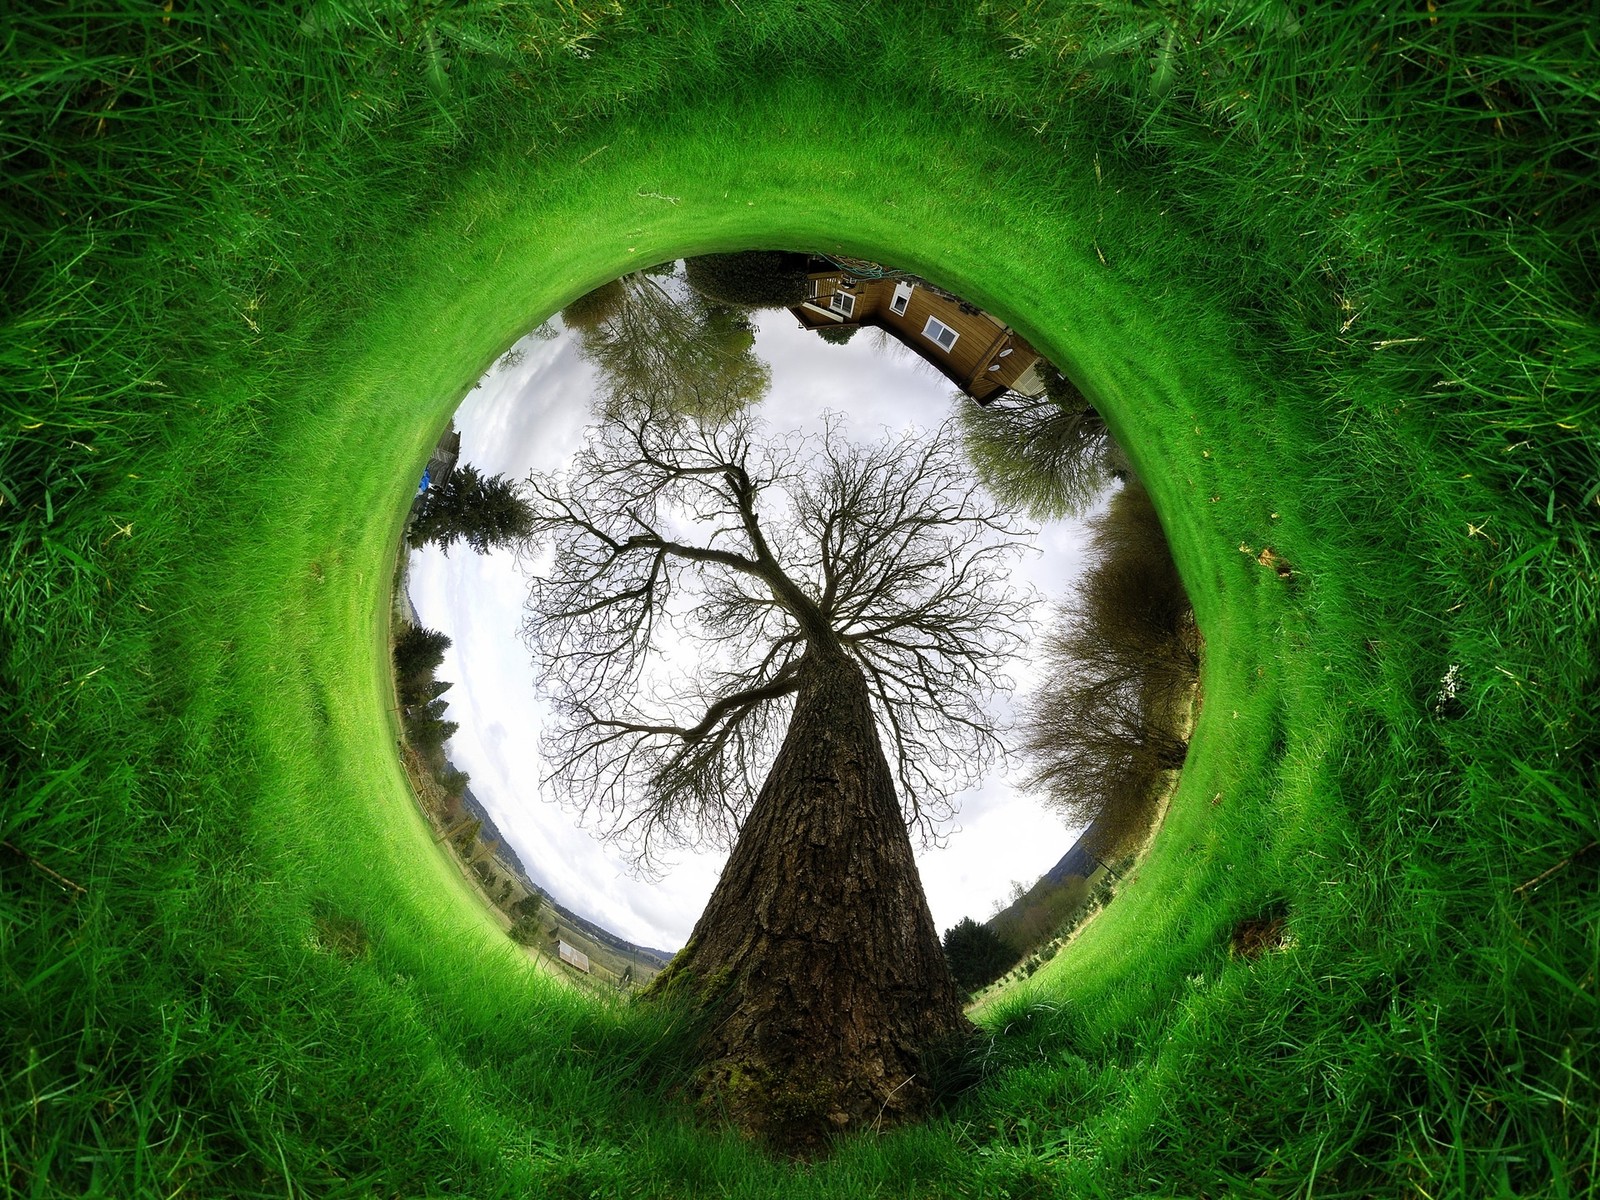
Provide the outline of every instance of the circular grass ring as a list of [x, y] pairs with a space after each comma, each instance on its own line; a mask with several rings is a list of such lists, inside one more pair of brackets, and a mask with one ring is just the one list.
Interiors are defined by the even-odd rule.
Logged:
[[[1577, 703], [1594, 680], [1595, 577], [1574, 569], [1593, 496], [1574, 474], [1594, 414], [1543, 397], [1484, 417], [1429, 370], [1455, 352], [1450, 331], [1374, 330], [1354, 367], [1282, 335], [1315, 319], [1236, 281], [1293, 276], [1290, 246], [1314, 244], [1311, 223], [1262, 241], [1257, 271], [1227, 227], [1222, 183], [1207, 211], [1159, 153], [1101, 110], [1004, 56], [1066, 35], [1041, 24], [966, 50], [969, 25], [919, 29], [877, 12], [859, 28], [820, 12], [611, 32], [618, 46], [667, 46], [627, 78], [525, 62], [475, 69], [519, 81], [468, 105], [437, 54], [428, 60], [439, 116], [415, 93], [391, 145], [354, 139], [337, 201], [272, 212], [251, 199], [248, 171], [201, 206], [174, 250], [156, 218], [135, 226], [158, 268], [140, 277], [103, 244], [88, 257], [102, 294], [60, 269], [31, 301], [44, 326], [121, 304], [145, 381], [111, 421], [69, 387], [48, 391], [59, 464], [84, 428], [102, 440], [80, 473], [97, 487], [58, 512], [50, 469], [30, 465], [11, 493], [25, 573], [8, 596], [10, 722], [5, 867], [8, 1062], [2, 1156], [19, 1190], [191, 1193], [772, 1194], [1293, 1190], [1367, 1194], [1400, 1180], [1425, 1191], [1580, 1191], [1594, 1139], [1593, 974], [1575, 954], [1594, 931], [1592, 722]], [[514, 339], [569, 300], [621, 272], [687, 254], [760, 246], [841, 251], [915, 270], [1002, 316], [1064, 368], [1104, 412], [1157, 500], [1206, 639], [1203, 709], [1182, 783], [1155, 848], [1101, 919], [988, 1020], [995, 1038], [981, 1060], [947, 1065], [952, 1111], [920, 1128], [848, 1144], [802, 1173], [664, 1105], [683, 1067], [665, 1017], [592, 1003], [541, 976], [484, 917], [409, 805], [387, 705], [386, 612], [403, 510], [428, 449], [465, 390]], [[90, 335], [74, 369], [117, 396], [116, 358]], [[297, 143], [260, 152], [287, 198]], [[919, 91], [925, 56], [954, 80], [975, 63], [974, 83]], [[1539, 470], [1503, 469], [1481, 446], [1542, 454]], [[1271, 947], [1229, 953], [1264, 914], [1277, 923]], [[693, 95], [660, 82], [695, 54]], [[1517, 311], [1561, 310], [1550, 280]], [[1446, 346], [1426, 362], [1396, 359], [1430, 335]], [[1308, 274], [1344, 262], [1321, 241]], [[592, 86], [563, 110], [550, 91]], [[190, 95], [201, 128], [225, 122]], [[1034, 105], [1027, 122], [984, 115]]]

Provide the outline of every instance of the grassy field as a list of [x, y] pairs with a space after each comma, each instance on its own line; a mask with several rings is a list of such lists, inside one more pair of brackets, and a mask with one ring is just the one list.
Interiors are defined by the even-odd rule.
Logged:
[[[1542, 3], [1128, 8], [1113, 3], [564, 5], [530, 3], [163, 7], [36, 5], [1, 20], [0, 601], [0, 1189], [19, 1196], [1590, 1195], [1600, 1176], [1596, 525], [1600, 510], [1596, 46], [1589, 13]], [[391, 562], [414, 481], [451, 410], [494, 357], [559, 306], [619, 272], [682, 255], [752, 245], [841, 251], [915, 270], [1011, 321], [1099, 403], [1157, 500], [1207, 643], [1195, 746], [1157, 845], [1106, 913], [987, 1019], [984, 1052], [940, 1068], [950, 1108], [923, 1127], [850, 1142], [810, 1167], [775, 1162], [672, 1105], [685, 1027], [677, 1014], [605, 1004], [543, 977], [487, 919], [432, 846], [395, 758], [382, 641]], [[1250, 962], [1227, 953], [1234, 925], [1268, 910], [1287, 914], [1287, 947]], [[1256, 561], [1268, 545], [1292, 567], [1287, 579]]]

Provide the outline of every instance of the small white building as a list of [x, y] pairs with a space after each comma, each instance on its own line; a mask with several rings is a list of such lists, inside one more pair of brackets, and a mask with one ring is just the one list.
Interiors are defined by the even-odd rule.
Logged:
[[586, 954], [570, 945], [563, 940], [558, 940], [558, 952], [561, 960], [579, 970], [588, 974], [591, 970], [590, 961]]

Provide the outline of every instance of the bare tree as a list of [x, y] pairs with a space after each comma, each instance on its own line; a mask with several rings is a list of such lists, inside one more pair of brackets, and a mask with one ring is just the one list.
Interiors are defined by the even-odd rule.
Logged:
[[1113, 854], [1149, 826], [1162, 772], [1183, 766], [1187, 752], [1185, 710], [1199, 666], [1198, 639], [1190, 606], [1149, 495], [1135, 479], [1114, 496], [1109, 511], [1090, 522], [1090, 566], [1070, 602], [1061, 606], [1037, 649], [1045, 680], [1024, 710], [1018, 747], [1031, 762], [1027, 785], [1041, 790], [1071, 823], [1094, 823], [1096, 853]]
[[1032, 597], [1007, 585], [1006, 570], [1021, 531], [965, 473], [952, 428], [866, 447], [849, 443], [832, 419], [821, 436], [762, 443], [748, 417], [717, 425], [672, 419], [648, 404], [596, 430], [566, 475], [531, 479], [539, 533], [554, 542], [553, 560], [532, 589], [525, 633], [560, 717], [546, 743], [558, 787], [646, 855], [663, 840], [734, 840], [731, 857], [690, 941], [657, 986], [686, 989], [718, 1008], [703, 1037], [701, 1087], [748, 1129], [797, 1149], [850, 1126], [912, 1114], [926, 1102], [918, 1055], [931, 1044], [967, 1028], [914, 865], [908, 824], [930, 834], [951, 810], [950, 794], [976, 779], [1000, 748], [985, 696], [1006, 685], [1004, 662], [1026, 637]]

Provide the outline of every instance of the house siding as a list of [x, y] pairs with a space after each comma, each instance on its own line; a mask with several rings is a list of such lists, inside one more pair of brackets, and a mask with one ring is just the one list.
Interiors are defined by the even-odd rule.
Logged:
[[[940, 370], [949, 380], [981, 403], [1010, 388], [1021, 378], [1038, 379], [1038, 372], [1029, 375], [1029, 369], [1042, 359], [1027, 341], [982, 310], [964, 311], [962, 304], [927, 286], [914, 286], [905, 313], [896, 315], [890, 307], [898, 281], [892, 279], [864, 280], [848, 286], [839, 270], [811, 272], [808, 278], [816, 283], [817, 294], [808, 304], [789, 309], [804, 328], [817, 329], [833, 325], [874, 325], [885, 329]], [[947, 351], [923, 332], [932, 316], [957, 333], [956, 343]], [[855, 311], [846, 319], [830, 311], [831, 296], [843, 287], [856, 297]], [[998, 361], [999, 370], [987, 370]], [[1012, 353], [1000, 357], [1008, 347]]]

